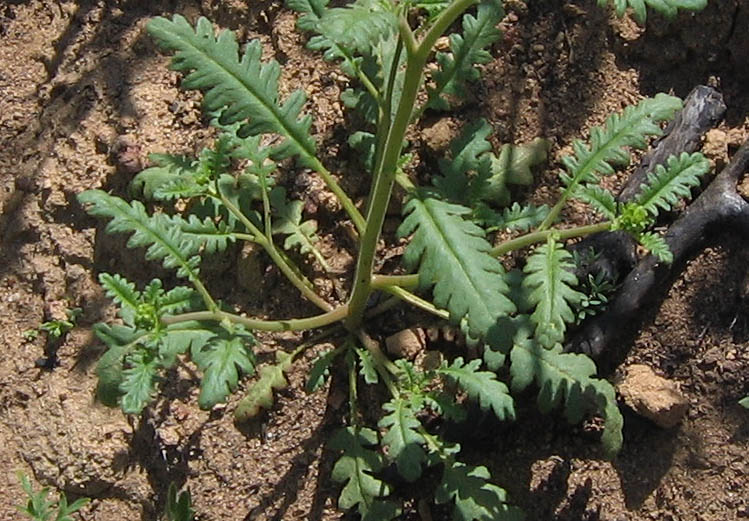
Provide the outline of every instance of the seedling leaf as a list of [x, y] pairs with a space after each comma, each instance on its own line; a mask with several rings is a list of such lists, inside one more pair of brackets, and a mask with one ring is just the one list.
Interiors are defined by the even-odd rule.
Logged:
[[583, 299], [582, 294], [573, 289], [577, 284], [577, 279], [571, 271], [574, 267], [571, 254], [550, 236], [546, 244], [536, 248], [530, 256], [524, 269], [526, 276], [522, 285], [530, 290], [528, 300], [536, 309], [531, 316], [531, 320], [536, 326], [535, 336], [545, 347], [550, 347], [564, 338], [567, 323], [572, 323], [576, 318], [572, 307]]
[[388, 414], [382, 418], [378, 424], [379, 428], [388, 429], [381, 443], [388, 447], [388, 458], [395, 461], [399, 472], [407, 481], [412, 482], [421, 476], [422, 466], [426, 459], [426, 455], [422, 447], [427, 442], [418, 430], [421, 426], [420, 421], [416, 418], [414, 409], [409, 401], [402, 398], [393, 398], [392, 400], [384, 404], [383, 408]]
[[382, 470], [384, 466], [382, 455], [372, 450], [365, 448], [377, 444], [378, 440], [377, 433], [370, 429], [351, 426], [336, 431], [328, 446], [333, 450], [343, 451], [332, 471], [331, 476], [334, 481], [345, 483], [339, 498], [339, 507], [346, 509], [357, 508], [363, 519], [374, 521], [378, 520], [387, 521], [393, 519], [400, 513], [395, 503], [382, 499], [390, 494], [390, 487], [384, 482], [377, 478], [372, 474]]

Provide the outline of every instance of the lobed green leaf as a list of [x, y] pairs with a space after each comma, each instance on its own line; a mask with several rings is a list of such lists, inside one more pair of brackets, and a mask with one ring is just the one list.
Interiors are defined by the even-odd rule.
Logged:
[[504, 16], [504, 10], [501, 3], [493, 0], [486, 0], [479, 4], [476, 15], [464, 14], [462, 21], [463, 34], [450, 34], [450, 53], [437, 52], [436, 59], [440, 69], [432, 75], [436, 87], [428, 90], [429, 94], [428, 107], [441, 110], [449, 109], [449, 103], [441, 95], [464, 97], [467, 82], [475, 81], [480, 75], [474, 65], [486, 63], [491, 60], [491, 54], [485, 49], [501, 37], [501, 32], [495, 27]]
[[422, 465], [426, 459], [426, 454], [422, 446], [426, 444], [424, 436], [420, 433], [421, 423], [416, 417], [414, 409], [410, 401], [398, 396], [383, 405], [383, 410], [388, 413], [378, 423], [379, 427], [387, 430], [381, 442], [388, 447], [388, 458], [395, 461], [398, 471], [407, 481], [412, 482], [421, 477]]
[[377, 444], [378, 438], [377, 433], [370, 429], [351, 426], [337, 430], [330, 441], [329, 448], [343, 452], [334, 466], [331, 476], [334, 481], [345, 483], [340, 495], [338, 505], [344, 509], [357, 508], [363, 520], [376, 521], [388, 521], [399, 515], [399, 507], [390, 501], [382, 499], [390, 494], [390, 487], [372, 474], [383, 470], [384, 465], [383, 456], [377, 452], [366, 448]]
[[701, 177], [710, 170], [710, 163], [702, 154], [698, 153], [689, 154], [684, 152], [679, 156], [672, 156], [667, 159], [666, 165], [657, 165], [654, 171], [649, 173], [647, 177], [647, 182], [641, 185], [641, 191], [635, 201], [644, 208], [653, 216], [658, 216], [659, 208], [669, 212], [682, 198], [691, 198], [691, 189], [700, 185]]
[[471, 214], [471, 210], [465, 207], [441, 201], [424, 191], [418, 193], [405, 205], [404, 212], [408, 215], [398, 230], [399, 236], [413, 235], [404, 255], [404, 262], [409, 269], [415, 269], [418, 265], [419, 283], [422, 288], [433, 287], [434, 302], [436, 306], [448, 310], [453, 323], [458, 324], [465, 318], [470, 336], [488, 338], [497, 334], [496, 327], [498, 319], [515, 311], [514, 305], [506, 296], [508, 288], [504, 280], [504, 269], [500, 262], [489, 254], [492, 246], [485, 240], [483, 230], [463, 217]]
[[201, 409], [210, 409], [215, 405], [224, 401], [229, 394], [235, 389], [238, 383], [240, 372], [247, 374], [252, 374], [254, 370], [254, 355], [247, 347], [243, 338], [235, 336], [230, 338], [215, 338], [205, 345], [198, 348], [193, 348], [191, 357], [204, 373], [201, 382], [201, 390], [198, 402]]
[[181, 16], [175, 15], [171, 21], [161, 17], [151, 20], [146, 27], [163, 49], [175, 51], [171, 67], [187, 74], [182, 83], [183, 88], [204, 91], [204, 104], [206, 111], [222, 113], [218, 121], [226, 125], [242, 122], [237, 135], [242, 136], [274, 133], [280, 135], [284, 140], [273, 148], [273, 157], [277, 159], [298, 155], [302, 164], [307, 165], [315, 162], [315, 143], [310, 134], [311, 118], [306, 116], [300, 118], [300, 112], [306, 98], [302, 90], [294, 91], [282, 105], [278, 100], [278, 82], [281, 69], [276, 61], [261, 62], [262, 50], [259, 40], [250, 41], [241, 57], [235, 35], [230, 31], [223, 31], [216, 37], [212, 25], [205, 17], [198, 20], [195, 29]]
[[646, 6], [662, 14], [668, 18], [673, 18], [677, 13], [679, 9], [690, 10], [694, 11], [703, 9], [707, 4], [707, 0], [597, 0], [598, 6], [603, 7], [613, 3], [617, 16], [622, 17], [627, 7], [632, 8], [636, 21], [641, 24], [645, 24], [647, 13]]
[[454, 502], [452, 521], [522, 521], [524, 517], [523, 513], [517, 508], [507, 504], [507, 493], [499, 487], [489, 482], [491, 476], [487, 468], [483, 466], [471, 466], [449, 459], [445, 464], [441, 481], [435, 492], [435, 501], [439, 504]]
[[614, 166], [623, 166], [629, 164], [630, 156], [625, 147], [643, 149], [647, 145], [646, 137], [662, 135], [662, 131], [658, 123], [672, 118], [677, 110], [681, 109], [682, 103], [679, 98], [660, 93], [653, 98], [647, 98], [641, 101], [635, 106], [629, 106], [620, 114], [611, 114], [603, 127], [594, 127], [591, 131], [590, 146], [577, 139], [573, 143], [574, 155], [563, 157], [562, 162], [566, 170], [560, 176], [568, 191], [573, 195], [577, 189], [578, 185], [590, 183], [597, 184], [600, 176], [614, 174]]
[[455, 359], [451, 365], [444, 364], [438, 369], [438, 373], [446, 376], [454, 382], [473, 399], [477, 400], [482, 410], [491, 409], [499, 420], [515, 420], [514, 402], [505, 384], [497, 380], [496, 374], [489, 371], [478, 371], [482, 361], [477, 359], [466, 363], [460, 357]]
[[604, 418], [604, 429], [601, 440], [606, 457], [612, 458], [621, 449], [623, 419], [617, 405], [615, 390], [608, 381], [592, 378], [596, 371], [595, 363], [584, 354], [564, 353], [560, 345], [547, 349], [537, 342], [527, 339], [517, 341], [510, 354], [511, 363], [510, 370], [512, 391], [517, 392], [522, 391], [535, 380], [540, 389], [538, 397], [538, 405], [541, 411], [545, 413], [551, 410], [564, 400], [565, 413], [569, 423], [578, 423], [587, 411], [602, 414]]

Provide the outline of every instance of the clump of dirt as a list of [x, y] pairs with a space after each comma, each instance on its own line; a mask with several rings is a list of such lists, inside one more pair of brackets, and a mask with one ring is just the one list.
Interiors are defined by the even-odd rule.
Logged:
[[[114, 312], [95, 282], [98, 272], [118, 271], [141, 284], [166, 273], [125, 246], [123, 237], [106, 237], [75, 200], [76, 193], [98, 186], [125, 195], [129, 181], [155, 151], [194, 154], [213, 138], [202, 120], [199, 95], [178, 91], [178, 77], [142, 30], [148, 18], [180, 12], [191, 20], [206, 14], [223, 27], [238, 30], [242, 39], [260, 38], [266, 53], [283, 63], [282, 96], [300, 86], [306, 89], [325, 164], [336, 172], [356, 172], [344, 141], [349, 132], [338, 97], [349, 81], [304, 47], [305, 37], [294, 30], [295, 16], [277, 1], [248, 4], [234, 0], [165, 2], [31, 0], [0, 5], [0, 324], [5, 355], [0, 360], [0, 461], [4, 461], [0, 519], [22, 519], [14, 507], [24, 499], [14, 471], [26, 471], [42, 484], [94, 499], [82, 512], [87, 520], [157, 519], [170, 481], [190, 488], [200, 519], [340, 519], [336, 504], [338, 486], [330, 480], [331, 462], [323, 448], [342, 416], [341, 386], [335, 377], [324, 392], [304, 393], [304, 373], [312, 354], [289, 377], [291, 386], [277, 396], [276, 407], [250, 426], [237, 429], [229, 413], [235, 402], [208, 412], [197, 409], [196, 378], [187, 365], [174, 371], [164, 384], [165, 393], [141, 419], [128, 418], [95, 402], [95, 361], [102, 349], [91, 333], [91, 326]], [[650, 317], [624, 365], [645, 364], [679, 384], [690, 404], [682, 424], [667, 431], [627, 411], [624, 450], [613, 463], [598, 460], [595, 422], [569, 428], [561, 418], [535, 413], [532, 396], [520, 400], [519, 422], [504, 426], [482, 417], [466, 432], [459, 432], [469, 461], [484, 464], [534, 520], [715, 520], [749, 518], [749, 415], [735, 403], [749, 392], [749, 366], [745, 242], [726, 232], [691, 262], [666, 296], [643, 313]], [[749, 135], [747, 73], [749, 0], [713, 1], [704, 14], [682, 14], [672, 23], [651, 15], [645, 31], [598, 8], [591, 2], [511, 2], [502, 27], [505, 33], [475, 90], [473, 100], [452, 116], [429, 115], [427, 126], [415, 137], [433, 154], [465, 122], [483, 116], [493, 125], [495, 145], [542, 136], [553, 141], [553, 162], [592, 126], [644, 95], [669, 90], [683, 96], [699, 83], [710, 83], [722, 90], [730, 110], [725, 124], [708, 139], [717, 164]], [[217, 275], [216, 286], [230, 302], [249, 302], [250, 312], [270, 316], [303, 316], [311, 311], [266, 265], [247, 252], [235, 252], [242, 270], [272, 285], [258, 293]], [[332, 230], [323, 240], [340, 277], [330, 283], [329, 293], [344, 299], [354, 252], [337, 222], [338, 212], [310, 176], [301, 175], [294, 184], [323, 230]], [[36, 327], [61, 307], [84, 309], [77, 326], [57, 351], [58, 366], [46, 369], [36, 363], [45, 353], [44, 336], [28, 341], [22, 332]], [[553, 201], [559, 184], [553, 167], [539, 177], [534, 198]], [[261, 357], [299, 341], [293, 336], [262, 339]], [[364, 196], [369, 181], [352, 175], [342, 180], [356, 197]], [[588, 214], [572, 209], [566, 217], [587, 224]], [[420, 519], [415, 506], [404, 519]], [[384, 255], [396, 260], [398, 249]]]

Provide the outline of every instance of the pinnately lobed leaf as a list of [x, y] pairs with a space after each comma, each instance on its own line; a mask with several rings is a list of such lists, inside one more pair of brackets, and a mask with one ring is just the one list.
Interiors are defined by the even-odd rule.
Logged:
[[599, 6], [605, 7], [612, 2], [619, 17], [623, 16], [627, 7], [631, 7], [638, 23], [644, 24], [646, 20], [647, 14], [646, 6], [659, 12], [669, 18], [673, 18], [677, 13], [679, 9], [690, 10], [694, 11], [703, 9], [707, 4], [707, 0], [597, 0]]
[[263, 408], [268, 409], [273, 405], [273, 391], [283, 389], [289, 385], [284, 373], [290, 369], [292, 360], [290, 355], [279, 351], [276, 355], [277, 361], [276, 365], [269, 365], [263, 366], [258, 370], [259, 378], [254, 384], [250, 386], [246, 395], [239, 403], [235, 411], [234, 415], [236, 422], [242, 422], [247, 421], [257, 416]]
[[488, 481], [491, 476], [487, 468], [483, 466], [471, 466], [449, 459], [444, 466], [442, 479], [435, 493], [435, 501], [439, 504], [454, 502], [452, 521], [522, 521], [525, 517], [520, 509], [507, 504], [507, 494], [504, 490]]
[[541, 412], [549, 412], [564, 399], [565, 413], [571, 424], [581, 421], [586, 412], [598, 413], [604, 417], [604, 430], [601, 441], [606, 457], [613, 458], [621, 448], [623, 419], [617, 405], [615, 390], [611, 384], [605, 380], [592, 378], [596, 371], [595, 363], [585, 355], [572, 353], [564, 353], [559, 344], [549, 349], [530, 339], [516, 341], [510, 354], [511, 363], [510, 370], [512, 391], [517, 392], [522, 391], [535, 380], [540, 389], [538, 397], [538, 404]]
[[660, 210], [670, 211], [679, 200], [691, 197], [691, 189], [700, 185], [701, 177], [710, 170], [710, 163], [702, 154], [698, 153], [689, 154], [684, 152], [679, 156], [672, 156], [667, 159], [666, 165], [658, 165], [653, 172], [648, 173], [647, 182], [641, 185], [641, 192], [635, 199], [637, 203], [643, 207], [653, 216], [657, 216]]
[[498, 319], [515, 311], [514, 305], [506, 296], [508, 288], [504, 280], [504, 269], [500, 262], [489, 254], [491, 246], [485, 239], [483, 230], [463, 217], [471, 214], [471, 210], [462, 206], [440, 201], [425, 191], [416, 194], [405, 206], [404, 211], [407, 216], [398, 230], [400, 236], [413, 235], [404, 255], [404, 262], [410, 270], [418, 266], [419, 283], [422, 288], [433, 287], [434, 302], [437, 306], [449, 310], [452, 323], [460, 323], [465, 317], [470, 336], [486, 338], [489, 342], [499, 332], [495, 331]]
[[370, 429], [350, 426], [336, 431], [329, 445], [330, 449], [343, 452], [332, 470], [331, 476], [334, 481], [345, 483], [338, 502], [340, 507], [346, 509], [357, 508], [362, 520], [375, 521], [389, 521], [399, 515], [399, 509], [395, 504], [383, 498], [388, 496], [391, 491], [389, 485], [372, 475], [384, 468], [383, 455], [367, 448], [378, 443], [377, 433]]
[[242, 121], [238, 134], [242, 136], [272, 133], [280, 135], [284, 140], [274, 148], [273, 157], [279, 160], [296, 154], [304, 166], [315, 162], [315, 143], [310, 134], [311, 117], [305, 116], [300, 118], [300, 112], [306, 98], [302, 90], [294, 91], [282, 105], [278, 100], [279, 64], [273, 60], [266, 63], [261, 62], [262, 48], [258, 39], [248, 43], [243, 54], [239, 55], [239, 47], [232, 31], [223, 31], [216, 37], [212, 25], [205, 17], [198, 20], [195, 29], [181, 16], [175, 15], [171, 21], [161, 17], [151, 20], [146, 27], [163, 49], [175, 51], [172, 68], [187, 74], [182, 83], [183, 88], [204, 91], [203, 101], [206, 112], [220, 112], [219, 122], [226, 125]]
[[136, 200], [130, 203], [99, 190], [89, 190], [78, 195], [78, 199], [82, 204], [89, 205], [87, 212], [93, 215], [112, 219], [106, 228], [107, 232], [133, 233], [127, 243], [128, 247], [147, 247], [146, 256], [147, 260], [161, 260], [165, 268], [176, 268], [178, 276], [197, 280], [200, 257], [197, 255], [200, 245], [182, 234], [179, 229], [173, 226], [170, 218], [163, 214], [148, 215], [143, 204]]
[[200, 348], [192, 350], [192, 358], [204, 373], [201, 382], [201, 391], [199, 397], [199, 406], [204, 409], [210, 409], [215, 405], [224, 401], [229, 394], [236, 388], [240, 373], [252, 374], [254, 370], [254, 357], [252, 353], [247, 347], [243, 338], [239, 337], [231, 338], [216, 338]]
[[412, 482], [421, 476], [421, 467], [427, 458], [423, 446], [427, 443], [423, 436], [418, 430], [422, 425], [416, 417], [414, 410], [409, 401], [397, 396], [383, 405], [383, 409], [387, 414], [380, 420], [378, 427], [388, 429], [381, 442], [388, 447], [388, 457], [396, 463], [399, 472], [407, 481]]
[[577, 279], [571, 271], [574, 267], [571, 254], [550, 235], [546, 244], [537, 247], [528, 258], [524, 271], [526, 275], [522, 285], [530, 290], [528, 297], [529, 302], [536, 307], [530, 320], [536, 325], [535, 336], [542, 345], [550, 347], [563, 340], [567, 324], [575, 321], [574, 305], [582, 300], [583, 295], [572, 288], [577, 285]]
[[480, 406], [484, 410], [491, 409], [499, 420], [515, 420], [514, 402], [505, 384], [497, 380], [496, 374], [489, 371], [478, 371], [482, 361], [477, 359], [464, 364], [463, 358], [457, 357], [451, 365], [444, 364], [438, 371], [452, 380], [473, 399], [478, 401]]
[[645, 98], [635, 106], [629, 106], [620, 114], [612, 114], [606, 121], [603, 127], [595, 127], [591, 129], [590, 146], [579, 140], [573, 142], [574, 155], [563, 157], [562, 162], [566, 170], [560, 176], [565, 186], [574, 194], [578, 185], [590, 183], [597, 184], [600, 176], [614, 173], [614, 165], [628, 165], [631, 156], [625, 147], [641, 149], [647, 145], [646, 136], [658, 136], [663, 132], [658, 124], [672, 118], [677, 110], [683, 106], [679, 98], [660, 93], [653, 98]]
[[444, 94], [464, 97], [465, 83], [478, 79], [479, 73], [474, 65], [486, 63], [491, 60], [491, 54], [485, 49], [501, 37], [501, 33], [496, 27], [497, 23], [503, 18], [504, 14], [502, 3], [495, 0], [485, 0], [480, 3], [475, 17], [470, 14], [464, 15], [462, 21], [463, 33], [450, 35], [450, 53], [437, 53], [436, 58], [440, 68], [434, 75], [435, 88], [429, 91], [428, 107], [443, 110], [449, 109], [449, 103], [440, 95]]

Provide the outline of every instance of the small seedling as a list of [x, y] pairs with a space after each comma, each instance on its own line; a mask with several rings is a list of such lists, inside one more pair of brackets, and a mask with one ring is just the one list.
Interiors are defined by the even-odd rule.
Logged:
[[174, 483], [170, 483], [167, 494], [167, 502], [165, 508], [164, 521], [193, 521], [195, 512], [192, 507], [190, 492], [186, 490], [178, 493], [178, 489]]
[[52, 501], [47, 498], [50, 491], [49, 487], [43, 487], [39, 492], [34, 492], [32, 485], [27, 475], [19, 471], [17, 475], [23, 489], [27, 495], [28, 499], [25, 507], [17, 507], [19, 511], [25, 514], [31, 519], [35, 521], [74, 521], [73, 514], [90, 502], [90, 498], [80, 498], [69, 505], [65, 494], [61, 491], [57, 501]]
[[38, 328], [26, 330], [22, 333], [24, 340], [31, 341], [37, 338], [40, 332], [45, 332], [47, 335], [47, 341], [53, 343], [59, 341], [70, 331], [74, 328], [78, 317], [82, 314], [82, 308], [72, 308], [65, 311], [68, 319], [60, 319], [47, 321], [41, 324]]

